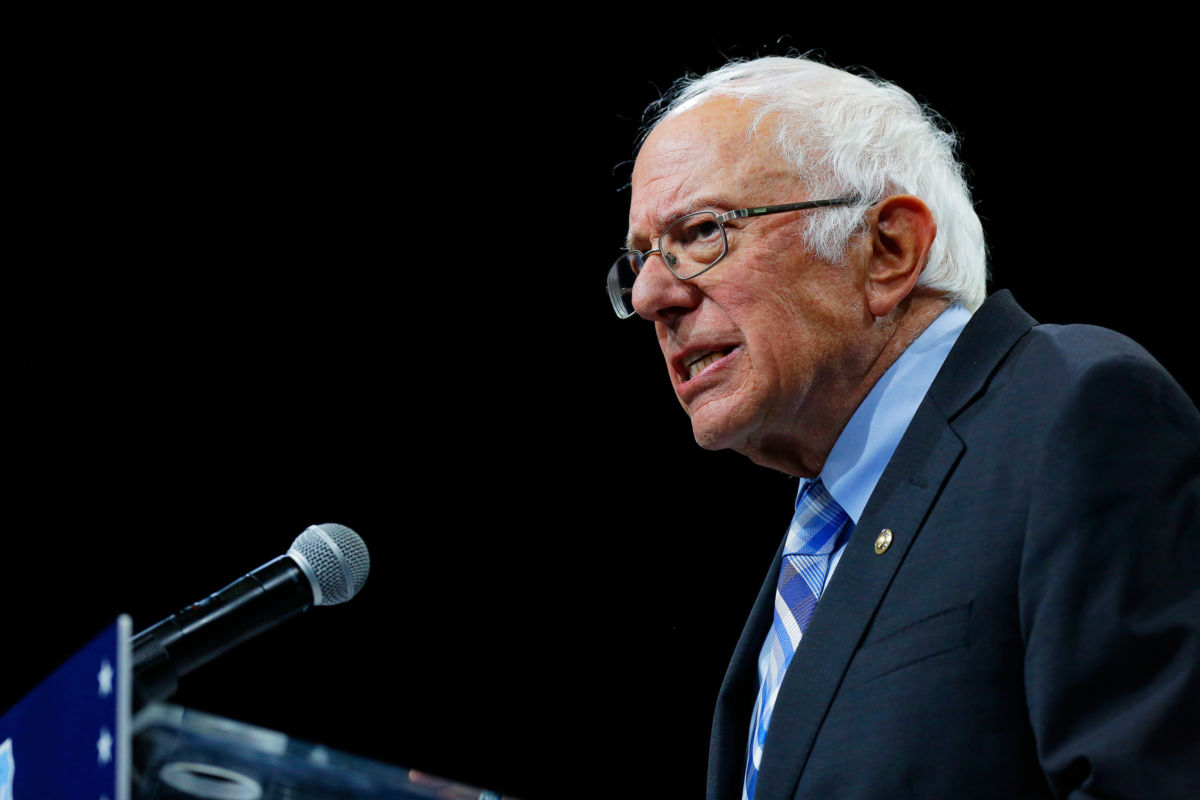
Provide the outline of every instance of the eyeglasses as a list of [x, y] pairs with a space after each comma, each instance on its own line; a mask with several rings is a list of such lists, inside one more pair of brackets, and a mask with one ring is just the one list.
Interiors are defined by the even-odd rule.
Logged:
[[624, 319], [634, 315], [632, 296], [634, 283], [648, 256], [658, 253], [676, 279], [687, 281], [697, 277], [715, 266], [728, 253], [728, 239], [724, 223], [730, 220], [779, 213], [856, 204], [860, 199], [857, 195], [829, 200], [818, 200], [735, 210], [721, 214], [711, 211], [700, 211], [685, 215], [674, 222], [660, 235], [657, 248], [644, 251], [630, 251], [621, 256], [611, 267], [607, 279], [608, 294], [617, 316]]

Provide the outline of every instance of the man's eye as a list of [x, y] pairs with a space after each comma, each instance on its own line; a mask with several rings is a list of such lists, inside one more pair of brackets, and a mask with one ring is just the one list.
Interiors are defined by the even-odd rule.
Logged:
[[696, 221], [685, 226], [684, 237], [684, 241], [688, 243], [693, 242], [700, 242], [709, 240], [720, 235], [720, 226], [714, 219], [704, 218]]

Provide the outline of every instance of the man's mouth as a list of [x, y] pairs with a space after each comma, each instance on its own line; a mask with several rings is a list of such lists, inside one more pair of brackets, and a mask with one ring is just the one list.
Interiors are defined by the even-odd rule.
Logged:
[[732, 351], [732, 347], [723, 350], [715, 351], [704, 351], [698, 352], [689, 357], [684, 366], [687, 373], [686, 380], [690, 380], [695, 377], [708, 367]]

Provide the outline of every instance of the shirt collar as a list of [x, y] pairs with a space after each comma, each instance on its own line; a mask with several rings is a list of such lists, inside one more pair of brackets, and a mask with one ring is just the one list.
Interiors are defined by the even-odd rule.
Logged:
[[[869, 498], [920, 404], [971, 314], [962, 305], [953, 305], [945, 311], [909, 346], [876, 383], [857, 409], [835, 443], [819, 476], [827, 489], [857, 525]], [[808, 482], [801, 481], [800, 492]]]

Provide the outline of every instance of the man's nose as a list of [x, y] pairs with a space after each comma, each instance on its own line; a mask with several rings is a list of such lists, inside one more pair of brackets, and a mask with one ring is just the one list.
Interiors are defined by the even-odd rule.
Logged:
[[694, 308], [699, 302], [702, 294], [698, 288], [690, 282], [680, 280], [667, 268], [662, 251], [655, 250], [643, 256], [643, 264], [634, 284], [632, 300], [636, 313], [643, 318], [655, 322], [666, 322]]

